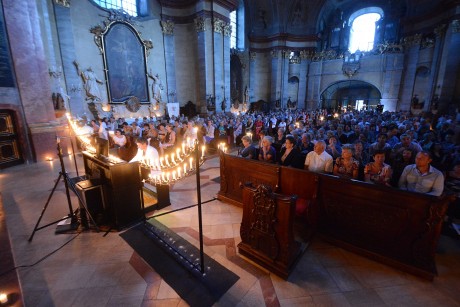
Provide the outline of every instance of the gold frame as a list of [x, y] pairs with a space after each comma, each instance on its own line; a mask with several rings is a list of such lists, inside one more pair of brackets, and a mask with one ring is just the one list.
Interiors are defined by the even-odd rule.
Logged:
[[[121, 13], [117, 14], [113, 13], [108, 18], [108, 20], [104, 22], [105, 27], [98, 25], [90, 29], [90, 32], [94, 34], [94, 40], [99, 49], [103, 59], [104, 72], [108, 99], [109, 104], [125, 104], [130, 98], [135, 97], [139, 100], [141, 104], [150, 104], [151, 97], [149, 85], [147, 66], [147, 59], [153, 46], [152, 41], [150, 40], [143, 40], [139, 32], [130, 21], [126, 20], [126, 16]], [[117, 101], [113, 101], [112, 89], [113, 90], [110, 80], [110, 67], [108, 67], [106, 44], [106, 36], [110, 30], [119, 25], [122, 25], [128, 28], [128, 30], [132, 32], [137, 39], [142, 49], [142, 55], [143, 59], [142, 63], [136, 63], [144, 66], [143, 73], [144, 78], [140, 78], [143, 84], [145, 81], [145, 88], [146, 96], [144, 100], [140, 97], [132, 96], [128, 96], [120, 98], [117, 98]], [[126, 82], [123, 84], [130, 86], [139, 86], [138, 82]]]

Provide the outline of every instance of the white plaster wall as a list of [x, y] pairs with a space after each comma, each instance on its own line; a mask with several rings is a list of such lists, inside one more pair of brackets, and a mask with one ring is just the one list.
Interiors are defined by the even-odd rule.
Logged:
[[196, 33], [194, 25], [176, 25], [174, 30], [176, 52], [175, 56], [176, 64], [176, 78], [177, 98], [179, 103], [183, 105], [190, 100], [195, 104], [197, 101], [196, 89], [197, 83], [197, 72], [198, 74], [197, 66], [198, 64], [195, 59], [197, 59], [197, 52]]

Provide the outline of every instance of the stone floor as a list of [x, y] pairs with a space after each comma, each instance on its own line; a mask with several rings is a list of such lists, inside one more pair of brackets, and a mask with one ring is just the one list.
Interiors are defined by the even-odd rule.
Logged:
[[[51, 226], [37, 232], [32, 242], [28, 240], [60, 170], [59, 162], [55, 160], [0, 170], [0, 187], [3, 209], [0, 203], [0, 241], [2, 248], [0, 255], [0, 291], [8, 294], [9, 304], [16, 306], [179, 306], [187, 305], [168, 284], [145, 263], [115, 231], [107, 234], [88, 231], [77, 234], [55, 234], [55, 225]], [[239, 257], [236, 246], [240, 241], [239, 230], [242, 213], [240, 208], [215, 200], [203, 205], [204, 252], [241, 277], [216, 305], [221, 306], [444, 306], [460, 306], [460, 240], [442, 236], [438, 249], [437, 260], [439, 275], [433, 282], [425, 281], [315, 239], [300, 260], [294, 273], [285, 281]], [[194, 244], [198, 242], [198, 229], [197, 208], [191, 208], [158, 218], [163, 223]], [[188, 206], [197, 202], [195, 178], [191, 176], [173, 185], [170, 193], [172, 205], [162, 211]], [[220, 188], [214, 179], [219, 176], [219, 160], [215, 158], [209, 160], [202, 166], [201, 179], [202, 201], [212, 199]], [[60, 218], [68, 213], [64, 185], [60, 183], [44, 216], [42, 225]], [[18, 284], [14, 273], [4, 274], [13, 264], [12, 258], [15, 266], [28, 266], [16, 269]], [[73, 163], [66, 157], [67, 170], [74, 171]], [[72, 195], [73, 206], [77, 206], [76, 197]], [[7, 243], [11, 243], [11, 255]], [[77, 164], [82, 167], [80, 157]]]

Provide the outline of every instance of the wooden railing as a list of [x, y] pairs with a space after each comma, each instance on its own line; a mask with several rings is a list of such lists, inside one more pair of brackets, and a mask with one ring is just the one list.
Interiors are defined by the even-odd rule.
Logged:
[[[337, 245], [413, 274], [431, 280], [436, 275], [435, 254], [444, 216], [452, 197], [448, 196], [436, 197], [423, 194], [409, 192], [378, 185], [339, 178], [334, 176], [314, 173], [298, 169], [288, 168], [233, 156], [221, 154], [221, 187], [217, 198], [239, 206], [245, 206], [240, 185], [249, 182], [256, 187], [261, 184], [271, 187], [274, 192], [287, 196], [296, 195], [299, 200], [307, 200], [309, 205], [304, 222], [321, 236]], [[294, 220], [292, 220], [289, 227], [293, 227]]]

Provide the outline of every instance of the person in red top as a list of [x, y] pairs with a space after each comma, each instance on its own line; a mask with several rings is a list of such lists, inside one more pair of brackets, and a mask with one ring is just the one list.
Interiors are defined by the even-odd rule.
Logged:
[[257, 119], [254, 124], [255, 132], [255, 133], [257, 137], [258, 138], [259, 138], [259, 134], [261, 130], [262, 132], [263, 126], [263, 122], [261, 117], [260, 114], [257, 118]]

